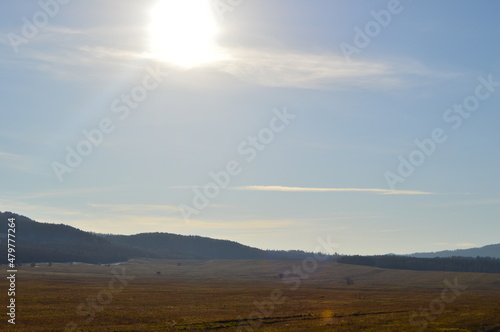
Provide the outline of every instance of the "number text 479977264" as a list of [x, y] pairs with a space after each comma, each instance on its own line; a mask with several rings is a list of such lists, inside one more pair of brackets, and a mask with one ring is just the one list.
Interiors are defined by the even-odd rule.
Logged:
[[15, 324], [16, 316], [16, 275], [17, 271], [16, 266], [16, 242], [15, 237], [16, 229], [15, 218], [8, 218], [7, 243], [7, 258], [8, 262], [7, 279], [9, 283], [7, 294], [9, 298], [9, 302], [7, 308], [8, 323]]

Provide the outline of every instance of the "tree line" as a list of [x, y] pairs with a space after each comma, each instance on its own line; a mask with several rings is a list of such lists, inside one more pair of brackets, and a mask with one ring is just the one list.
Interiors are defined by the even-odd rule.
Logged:
[[500, 259], [488, 257], [446, 257], [420, 258], [404, 256], [388, 255], [362, 256], [357, 255], [351, 256], [342, 256], [337, 259], [339, 263], [369, 266], [382, 268], [414, 270], [431, 271], [444, 271], [467, 272], [500, 273]]

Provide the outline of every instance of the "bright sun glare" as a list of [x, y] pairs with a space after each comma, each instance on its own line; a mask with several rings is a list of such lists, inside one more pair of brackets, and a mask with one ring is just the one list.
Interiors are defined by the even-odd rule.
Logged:
[[219, 59], [220, 55], [215, 42], [215, 38], [218, 28], [209, 0], [160, 0], [152, 10], [152, 20], [150, 28], [150, 41], [151, 51], [156, 58], [185, 67], [192, 67]]

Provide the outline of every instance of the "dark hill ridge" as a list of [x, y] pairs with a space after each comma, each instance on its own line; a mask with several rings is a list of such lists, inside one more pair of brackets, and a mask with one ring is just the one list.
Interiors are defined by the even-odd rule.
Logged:
[[[127, 260], [131, 257], [136, 256], [151, 257], [150, 254], [111, 243], [99, 236], [67, 225], [61, 224], [40, 223], [26, 217], [9, 212], [0, 212], [0, 246], [5, 254], [7, 251], [7, 227], [9, 218], [15, 218], [16, 262], [20, 263], [43, 262], [65, 262], [76, 261], [90, 263], [107, 263]], [[7, 255], [0, 255], [0, 263], [4, 264], [7, 263]]]
[[[123, 261], [133, 258], [198, 259], [285, 259], [298, 260], [308, 257], [308, 253], [301, 251], [267, 251], [243, 245], [236, 242], [225, 240], [220, 240], [197, 236], [188, 236], [166, 233], [145, 233], [133, 235], [115, 235], [86, 232], [64, 224], [54, 224], [37, 222], [27, 217], [10, 212], [0, 212], [0, 246], [5, 254], [7, 250], [7, 230], [8, 218], [16, 218], [16, 263], [47, 262], [68, 262], [75, 261], [89, 263], [109, 263]], [[7, 264], [7, 255], [1, 255], [0, 264]]]
[[451, 250], [425, 253], [415, 253], [407, 256], [422, 258], [447, 257], [454, 257], [458, 256], [463, 257], [485, 257], [500, 258], [500, 244], [493, 244], [477, 248]]
[[246, 246], [233, 241], [223, 240], [219, 240], [198, 236], [186, 236], [167, 233], [142, 233], [134, 235], [102, 235], [103, 238], [114, 244], [131, 247], [137, 249], [148, 251], [160, 257], [179, 258], [183, 259], [187, 258], [198, 259], [254, 259], [263, 258], [265, 252], [259, 249]]
[[[194, 259], [256, 259], [301, 260], [312, 255], [303, 251], [277, 251], [263, 250], [243, 245], [233, 241], [221, 240], [198, 236], [188, 236], [166, 233], [146, 233], [131, 235], [100, 234], [88, 232], [63, 224], [40, 223], [29, 218], [10, 212], [0, 212], [0, 248], [7, 254], [7, 230], [8, 218], [16, 218], [16, 263], [49, 262], [60, 262], [109, 263], [124, 261], [135, 258]], [[330, 256], [330, 260], [337, 260], [348, 264], [378, 266], [385, 268], [482, 272], [500, 272], [500, 259], [488, 258], [470, 258], [478, 256], [485, 257], [499, 257], [500, 244], [478, 248], [430, 253], [414, 254], [415, 258], [401, 255], [369, 256]], [[0, 255], [0, 264], [7, 264], [7, 255]], [[463, 256], [469, 258], [440, 256], [445, 258], [434, 258], [444, 254], [452, 256]], [[419, 258], [415, 255], [425, 255], [433, 258]]]
[[300, 260], [310, 256], [312, 254], [298, 250], [287, 251], [277, 250], [263, 250], [238, 243], [233, 241], [214, 239], [206, 237], [188, 235], [190, 236], [165, 233], [144, 233], [133, 235], [110, 235], [104, 234], [100, 236], [114, 244], [128, 247], [148, 252], [156, 257], [166, 258], [193, 259], [271, 259], [294, 260]]

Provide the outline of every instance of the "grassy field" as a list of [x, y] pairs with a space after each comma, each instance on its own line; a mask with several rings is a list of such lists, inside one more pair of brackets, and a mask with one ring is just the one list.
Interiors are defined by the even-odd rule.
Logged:
[[[140, 259], [117, 265], [105, 266], [81, 264], [38, 264], [38, 267], [23, 266], [18, 269], [16, 291], [16, 325], [7, 324], [8, 315], [4, 317], [0, 330], [35, 331], [138, 331], [381, 331], [500, 331], [500, 275], [494, 274], [392, 270], [325, 262], [318, 265], [305, 265], [301, 262], [249, 260], [183, 261]], [[280, 278], [279, 274], [291, 269], [293, 265], [301, 267], [297, 275]], [[7, 295], [5, 290], [3, 303], [7, 303]], [[4, 281], [4, 290], [8, 288]]]

